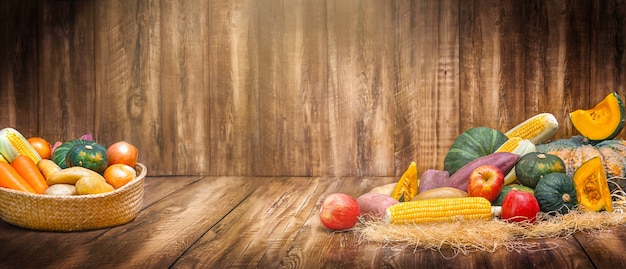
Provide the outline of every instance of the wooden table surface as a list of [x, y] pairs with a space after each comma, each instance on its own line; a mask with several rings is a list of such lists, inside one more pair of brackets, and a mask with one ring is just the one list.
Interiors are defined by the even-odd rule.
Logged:
[[[626, 254], [622, 249], [626, 244], [626, 227], [620, 226], [614, 229], [591, 234], [579, 233], [564, 238], [539, 240], [539, 248], [516, 252], [500, 249], [494, 253], [473, 252], [454, 256], [445, 249], [440, 252], [413, 248], [398, 249], [360, 240], [357, 232], [332, 233], [321, 226], [317, 214], [320, 202], [326, 193], [342, 192], [357, 196], [375, 186], [395, 181], [391, 178], [345, 177], [283, 178], [178, 176], [174, 177], [150, 177], [146, 179], [143, 209], [134, 221], [117, 227], [90, 231], [65, 233], [32, 231], [14, 226], [0, 220], [0, 268], [218, 268], [241, 267], [264, 268], [535, 268], [625, 268]], [[559, 245], [551, 250], [538, 250], [543, 247], [549, 248]]]

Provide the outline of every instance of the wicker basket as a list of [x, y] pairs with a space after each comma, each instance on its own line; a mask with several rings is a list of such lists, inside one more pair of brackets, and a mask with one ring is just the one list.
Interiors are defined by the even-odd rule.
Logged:
[[146, 167], [138, 162], [135, 168], [138, 175], [135, 179], [120, 188], [108, 193], [89, 195], [63, 196], [54, 196], [28, 193], [4, 188], [0, 188], [0, 218], [8, 223], [18, 226], [35, 230], [48, 231], [59, 231], [66, 232], [98, 229], [120, 225], [132, 221], [138, 214], [142, 205], [144, 192], [143, 187], [146, 174]]

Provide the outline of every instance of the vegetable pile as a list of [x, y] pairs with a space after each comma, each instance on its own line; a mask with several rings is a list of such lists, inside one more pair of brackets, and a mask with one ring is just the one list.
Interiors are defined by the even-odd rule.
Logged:
[[361, 232], [361, 239], [396, 246], [437, 249], [450, 246], [457, 254], [472, 251], [495, 251], [503, 246], [509, 250], [529, 249], [538, 245], [525, 239], [567, 236], [580, 231], [595, 231], [626, 223], [626, 217], [623, 213], [626, 196], [626, 141], [614, 139], [623, 130], [626, 111], [620, 96], [612, 92], [593, 108], [576, 110], [570, 113], [571, 123], [580, 134], [569, 139], [550, 140], [558, 130], [558, 121], [551, 113], [542, 113], [534, 116], [505, 132], [482, 126], [468, 129], [458, 136], [445, 156], [443, 170], [428, 169], [419, 176], [414, 161], [396, 183], [377, 187], [357, 198], [360, 208], [360, 221], [344, 230], [356, 230]]
[[112, 191], [123, 186], [137, 177], [135, 166], [137, 162], [138, 152], [136, 147], [125, 141], [119, 141], [106, 147], [94, 141], [91, 135], [85, 135], [79, 138], [64, 142], [57, 142], [53, 145], [43, 138], [39, 137], [31, 137], [27, 139], [15, 129], [7, 127], [0, 131], [0, 187], [36, 194], [65, 196], [70, 195], [84, 195], [104, 193]]

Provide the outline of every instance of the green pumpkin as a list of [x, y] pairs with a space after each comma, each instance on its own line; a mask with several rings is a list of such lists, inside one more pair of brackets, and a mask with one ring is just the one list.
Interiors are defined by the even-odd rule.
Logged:
[[577, 195], [574, 183], [571, 177], [564, 173], [558, 172], [555, 172], [544, 175], [543, 179], [538, 182], [534, 193], [540, 206], [541, 211], [547, 213], [555, 213], [565, 214], [572, 210], [577, 204]]
[[95, 142], [89, 140], [77, 139], [73, 139], [75, 140], [70, 140], [63, 143], [55, 149], [51, 157], [51, 160], [55, 162], [58, 166], [64, 169], [68, 167], [66, 161], [66, 157], [69, 150], [76, 145], [81, 145], [94, 144]]
[[566, 165], [566, 173], [572, 178], [575, 171], [585, 162], [595, 157], [600, 156], [602, 160], [607, 178], [611, 178], [617, 184], [608, 184], [611, 192], [621, 189], [626, 189], [626, 153], [626, 140], [618, 139], [606, 140], [596, 144], [581, 136], [574, 136], [569, 139], [560, 139], [544, 144], [537, 145], [537, 151], [552, 154], [560, 157]]
[[544, 153], [532, 152], [526, 154], [519, 159], [515, 167], [516, 179], [523, 185], [534, 189], [544, 175], [554, 172], [558, 172], [565, 173], [566, 169], [564, 162], [559, 157], [555, 155]]
[[509, 139], [502, 132], [488, 127], [475, 127], [467, 130], [457, 137], [444, 158], [444, 170], [449, 172], [450, 176], [466, 164], [480, 157], [485, 156], [494, 152]]
[[102, 174], [108, 165], [108, 160], [105, 147], [96, 143], [90, 144], [79, 144], [74, 146], [67, 152], [66, 161], [67, 166], [70, 167], [79, 166], [90, 169], [101, 174]]
[[495, 206], [501, 206], [503, 202], [505, 197], [510, 191], [514, 189], [516, 190], [534, 193], [534, 190], [530, 188], [523, 185], [515, 184], [510, 184], [505, 186], [504, 186], [495, 202], [493, 202], [494, 207]]

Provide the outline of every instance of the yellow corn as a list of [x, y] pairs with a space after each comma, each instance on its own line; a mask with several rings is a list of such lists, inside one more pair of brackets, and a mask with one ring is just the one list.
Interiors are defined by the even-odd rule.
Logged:
[[519, 124], [505, 133], [506, 136], [510, 138], [515, 137], [519, 137], [530, 140], [534, 144], [540, 144], [546, 141], [550, 138], [557, 132], [558, 128], [558, 122], [555, 117], [555, 116], [550, 113], [542, 113], [534, 116], [530, 118]]
[[[508, 152], [516, 154], [520, 156], [520, 157], [528, 153], [532, 152], [536, 152], [536, 148], [534, 144], [527, 139], [523, 139], [520, 137], [511, 137], [502, 145], [495, 152]], [[513, 168], [505, 176], [504, 180], [506, 185], [513, 183], [516, 179], [515, 169]]]
[[386, 223], [400, 224], [407, 223], [414, 223], [435, 222], [461, 220], [478, 219], [490, 220], [495, 213], [493, 210], [490, 201], [482, 197], [464, 197], [460, 198], [438, 198], [398, 203], [388, 207], [386, 211], [385, 219]]
[[13, 128], [8, 127], [0, 130], [0, 154], [10, 163], [13, 159], [19, 155], [24, 155], [32, 159], [34, 163], [38, 163], [41, 159], [40, 155], [36, 151], [23, 135]]
[[523, 139], [521, 137], [515, 136], [517, 137], [512, 137], [510, 138], [495, 151], [498, 152], [508, 152], [510, 153], [514, 151], [520, 144], [520, 143]]

